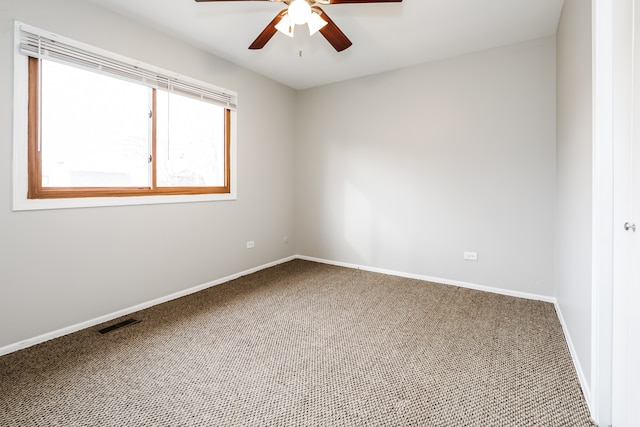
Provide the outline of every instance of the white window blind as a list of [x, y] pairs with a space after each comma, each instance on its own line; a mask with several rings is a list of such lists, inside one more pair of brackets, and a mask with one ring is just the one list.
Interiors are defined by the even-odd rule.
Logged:
[[76, 66], [123, 79], [135, 81], [150, 87], [162, 89], [215, 104], [235, 111], [237, 107], [237, 95], [233, 92], [202, 82], [172, 73], [150, 65], [143, 63], [51, 33], [47, 32], [25, 24], [19, 23], [19, 50], [22, 54], [36, 58], [47, 59]]

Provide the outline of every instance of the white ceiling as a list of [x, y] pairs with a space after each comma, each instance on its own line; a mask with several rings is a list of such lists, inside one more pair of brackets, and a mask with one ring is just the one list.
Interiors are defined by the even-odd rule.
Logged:
[[405, 0], [399, 3], [343, 4], [320, 6], [354, 44], [338, 54], [319, 32], [310, 38], [305, 27], [297, 27], [294, 39], [277, 33], [262, 50], [249, 50], [248, 46], [285, 5], [279, 2], [257, 1], [220, 1], [203, 3], [192, 0], [87, 0], [93, 3], [197, 46], [213, 54], [296, 89], [304, 89], [435, 60], [553, 35], [556, 29], [564, 0]]

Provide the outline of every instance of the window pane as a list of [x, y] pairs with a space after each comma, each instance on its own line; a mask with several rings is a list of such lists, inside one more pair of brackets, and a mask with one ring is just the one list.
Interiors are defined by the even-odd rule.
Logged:
[[149, 187], [149, 89], [143, 86], [49, 61], [42, 61], [42, 187]]
[[224, 108], [205, 102], [180, 95], [158, 90], [157, 95], [157, 132], [156, 139], [157, 187], [187, 186], [225, 186], [224, 164], [225, 152]]

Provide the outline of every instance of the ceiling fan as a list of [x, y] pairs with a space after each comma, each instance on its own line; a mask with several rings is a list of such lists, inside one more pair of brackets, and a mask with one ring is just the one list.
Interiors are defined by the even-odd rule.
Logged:
[[374, 3], [401, 2], [403, 0], [194, 0], [198, 2], [231, 1], [263, 1], [278, 2], [286, 4], [287, 8], [278, 13], [275, 17], [249, 47], [249, 49], [262, 49], [271, 38], [279, 31], [293, 38], [294, 26], [307, 24], [311, 35], [319, 31], [338, 52], [345, 50], [353, 44], [349, 39], [318, 5]]

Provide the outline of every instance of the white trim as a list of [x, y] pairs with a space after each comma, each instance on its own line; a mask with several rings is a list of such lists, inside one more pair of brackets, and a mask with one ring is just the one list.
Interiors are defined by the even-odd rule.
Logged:
[[498, 294], [515, 297], [552, 303], [556, 304], [556, 299], [548, 296], [504, 289], [492, 287], [454, 280], [402, 272], [391, 270], [353, 264], [300, 255], [296, 258], [305, 260], [338, 266], [384, 274], [413, 279], [460, 287]]
[[[28, 160], [27, 143], [27, 130], [26, 115], [14, 114], [13, 173], [13, 211], [41, 210], [54, 209], [79, 208], [160, 204], [225, 201], [238, 200], [237, 135], [237, 111], [231, 111], [231, 147], [230, 156], [231, 178], [231, 192], [227, 194], [210, 194], [190, 195], [111, 197], [47, 199], [27, 199], [28, 180], [27, 165]], [[26, 91], [26, 85], [21, 85], [18, 79], [14, 79], [18, 84], [14, 85], [14, 112], [26, 107], [26, 95], [22, 98], [23, 91]], [[18, 73], [19, 65], [19, 58], [16, 58], [16, 73]], [[26, 65], [26, 58], [23, 59]]]
[[[0, 356], [13, 352], [53, 339], [106, 322], [110, 320], [166, 302], [236, 279], [240, 277], [296, 259], [300, 259], [309, 261], [384, 274], [444, 284], [522, 298], [550, 302], [556, 305], [556, 310], [558, 310], [555, 298], [541, 295], [508, 290], [458, 281], [400, 272], [323, 259], [300, 255], [293, 255], [275, 261], [184, 290], [168, 295], [86, 321], [50, 332], [12, 344], [0, 348]], [[579, 365], [574, 357], [574, 363]]]
[[234, 274], [165, 296], [158, 298], [127, 308], [86, 321], [66, 327], [12, 344], [0, 348], [0, 356], [4, 355], [29, 347], [82, 330], [150, 307], [157, 305], [219, 285], [249, 274], [287, 262], [296, 258], [295, 256], [291, 256], [275, 261]]
[[[614, 186], [613, 109], [613, 4], [611, 0], [592, 0], [592, 45], [593, 135], [592, 194], [592, 281], [591, 294], [592, 298], [591, 313], [591, 393], [585, 393], [592, 417], [598, 424], [606, 426], [612, 423], [612, 374], [613, 280], [613, 223]], [[570, 336], [566, 331], [567, 343], [570, 343]], [[580, 364], [574, 356], [577, 370]], [[587, 389], [583, 382], [583, 390]]]
[[637, 279], [634, 275], [637, 261], [634, 251], [636, 236], [631, 232], [625, 231], [622, 225], [627, 221], [634, 222], [639, 212], [634, 212], [635, 182], [636, 155], [637, 127], [635, 120], [637, 116], [637, 80], [635, 72], [637, 50], [635, 30], [637, 19], [634, 0], [618, 0], [613, 2], [612, 36], [613, 62], [613, 132], [612, 140], [614, 157], [613, 162], [613, 300], [611, 383], [611, 424], [615, 426], [634, 426], [638, 424], [637, 400], [634, 399], [637, 377], [633, 378], [634, 368], [637, 361], [633, 357], [634, 342], [638, 339], [634, 332], [637, 307], [637, 300], [633, 289], [637, 284]]
[[[13, 203], [12, 210], [17, 211], [118, 206], [202, 202], [237, 200], [238, 194], [237, 181], [237, 110], [231, 110], [231, 140], [230, 165], [231, 171], [230, 194], [212, 194], [190, 195], [110, 197], [46, 199], [27, 199], [28, 181], [28, 79], [28, 58], [19, 52], [20, 28], [27, 28], [54, 36], [52, 33], [47, 33], [43, 30], [39, 30], [16, 21], [14, 25], [14, 80], [13, 103], [13, 188], [12, 193]], [[229, 93], [236, 97], [236, 93], [218, 87], [205, 82], [197, 82]], [[95, 48], [100, 53], [122, 59], [122, 56]], [[146, 67], [167, 73], [171, 72], [144, 63]], [[77, 42], [73, 42], [83, 46], [88, 46]], [[181, 76], [182, 80], [190, 78]], [[67, 41], [70, 39], [62, 38]]]
[[555, 298], [547, 296], [503, 289], [453, 280], [445, 279], [390, 270], [300, 255], [293, 255], [254, 268], [162, 297], [102, 316], [48, 333], [0, 348], [0, 356], [10, 353], [53, 339], [97, 325], [108, 321], [209, 288], [295, 259], [299, 259], [342, 267], [356, 269], [395, 276], [455, 286], [503, 295], [552, 303], [558, 316], [569, 350], [576, 371], [586, 400], [590, 410], [591, 395], [590, 390], [569, 334], [559, 306]]
[[559, 305], [557, 301], [554, 301], [554, 304], [558, 318], [562, 327], [563, 332], [568, 348], [571, 357], [578, 377], [587, 406], [592, 417], [594, 417], [592, 394], [583, 369], [580, 362], [575, 348], [573, 343]]

